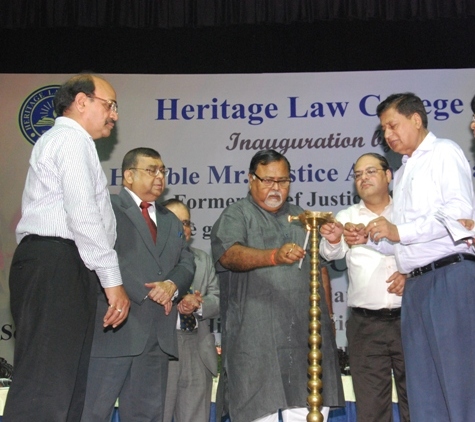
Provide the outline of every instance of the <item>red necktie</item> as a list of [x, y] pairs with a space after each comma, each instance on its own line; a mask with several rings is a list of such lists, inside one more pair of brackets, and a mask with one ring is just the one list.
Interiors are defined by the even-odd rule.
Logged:
[[144, 201], [142, 201], [140, 205], [141, 210], [148, 227], [152, 236], [154, 243], [156, 243], [157, 232], [157, 228], [156, 225], [151, 218], [148, 209], [151, 205], [151, 204]]

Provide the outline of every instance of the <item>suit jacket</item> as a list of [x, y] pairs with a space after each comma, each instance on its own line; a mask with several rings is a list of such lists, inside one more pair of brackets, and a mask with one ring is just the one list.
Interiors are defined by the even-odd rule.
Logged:
[[195, 258], [196, 269], [192, 284], [193, 290], [199, 290], [203, 296], [202, 311], [202, 316], [195, 315], [198, 320], [198, 352], [202, 361], [208, 370], [215, 376], [217, 375], [217, 355], [214, 336], [210, 330], [210, 319], [218, 317], [219, 311], [219, 284], [211, 257], [202, 250], [194, 248], [190, 248]]
[[108, 304], [103, 291], [99, 292], [92, 356], [97, 357], [114, 357], [139, 355], [143, 350], [151, 332], [157, 336], [161, 349], [167, 354], [177, 357], [176, 325], [177, 311], [174, 305], [170, 314], [166, 317], [163, 306], [149, 299], [144, 299], [150, 290], [143, 285], [148, 282], [171, 280], [177, 285], [179, 291], [178, 298], [186, 293], [193, 278], [195, 268], [193, 255], [187, 245], [183, 232], [182, 224], [175, 215], [156, 202], [157, 244], [153, 242], [149, 229], [139, 208], [127, 191], [123, 187], [119, 195], [111, 195], [111, 200], [117, 223], [117, 238], [115, 248], [117, 252], [124, 287], [132, 303], [127, 320], [116, 329], [108, 328], [104, 330], [102, 320], [108, 308]]

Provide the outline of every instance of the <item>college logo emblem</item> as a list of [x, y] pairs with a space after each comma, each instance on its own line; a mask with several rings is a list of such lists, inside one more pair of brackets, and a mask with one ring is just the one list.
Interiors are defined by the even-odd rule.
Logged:
[[27, 140], [29, 142], [34, 145], [40, 136], [54, 125], [55, 115], [54, 110], [53, 99], [60, 86], [61, 85], [49, 85], [38, 89], [29, 95], [23, 103], [20, 110], [19, 117], [19, 124], [22, 134]]

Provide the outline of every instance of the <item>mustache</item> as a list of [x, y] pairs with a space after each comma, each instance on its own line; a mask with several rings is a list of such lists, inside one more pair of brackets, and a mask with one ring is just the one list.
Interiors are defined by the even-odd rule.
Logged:
[[270, 190], [267, 196], [269, 197], [270, 196], [279, 196], [277, 197], [282, 198], [282, 196], [281, 192], [275, 190], [271, 190], [271, 192]]

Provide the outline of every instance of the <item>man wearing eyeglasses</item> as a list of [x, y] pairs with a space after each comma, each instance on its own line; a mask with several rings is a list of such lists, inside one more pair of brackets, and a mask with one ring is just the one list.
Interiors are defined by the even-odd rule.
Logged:
[[100, 316], [101, 327], [118, 328], [126, 318], [129, 308], [129, 299], [123, 287], [116, 253], [113, 249], [116, 236], [115, 220], [110, 201], [106, 178], [99, 161], [94, 140], [109, 136], [118, 118], [116, 94], [112, 86], [101, 77], [89, 74], [81, 74], [71, 78], [60, 87], [54, 98], [56, 118], [54, 126], [40, 137], [33, 148], [22, 200], [22, 215], [16, 230], [19, 245], [15, 252], [10, 273], [10, 295], [12, 316], [16, 326], [16, 338], [14, 362], [15, 374], [8, 395], [3, 420], [14, 422], [32, 420], [55, 421], [77, 421], [81, 416], [96, 310], [96, 290], [100, 284], [105, 291], [107, 305]]
[[475, 256], [472, 248], [463, 242], [454, 242], [446, 228], [435, 216], [438, 209], [454, 219], [467, 219], [472, 215], [473, 191], [471, 167], [460, 146], [448, 139], [438, 138], [428, 130], [428, 117], [422, 100], [413, 93], [398, 93], [389, 96], [377, 106], [377, 111], [386, 142], [393, 151], [403, 155], [401, 168], [394, 174], [394, 210], [392, 222], [381, 216], [369, 222], [363, 233], [355, 232], [351, 240], [347, 235], [347, 242], [359, 243], [366, 234], [369, 244], [381, 251], [395, 255], [400, 272], [408, 274], [402, 302], [401, 324], [406, 370], [407, 390], [411, 420], [416, 421], [462, 421], [474, 419], [475, 405], [471, 392], [475, 381], [475, 368], [472, 355], [475, 321], [473, 309], [475, 298]]
[[[304, 209], [287, 202], [291, 182], [289, 161], [283, 155], [273, 150], [256, 152], [250, 163], [249, 176], [249, 193], [247, 197], [227, 207], [214, 225], [211, 234], [212, 250], [220, 281], [222, 331], [223, 371], [220, 377], [220, 388], [227, 383], [230, 417], [233, 422], [277, 422], [280, 410], [284, 421], [307, 421], [307, 376], [309, 288], [310, 259], [303, 248], [306, 234], [300, 222], [288, 222], [288, 215], [300, 215]], [[324, 413], [328, 414], [328, 407], [343, 406], [344, 401], [336, 346], [326, 302], [322, 300], [320, 304], [322, 311], [321, 315], [323, 388], [322, 392]], [[303, 258], [301, 270], [298, 262]], [[324, 297], [322, 286], [319, 294]]]
[[[131, 300], [131, 305], [128, 319], [117, 329], [103, 329], [101, 318], [97, 318], [88, 376], [85, 406], [82, 418], [83, 422], [110, 422], [117, 397], [121, 420], [128, 422], [148, 421], [153, 422], [162, 422], [168, 370], [169, 356], [178, 357], [175, 325], [177, 317], [176, 307], [172, 307], [172, 300], [186, 294], [193, 278], [195, 266], [192, 254], [187, 245], [181, 222], [168, 210], [156, 202], [165, 189], [165, 178], [168, 173], [158, 152], [150, 148], [136, 148], [125, 154], [122, 165], [123, 187], [119, 194], [111, 196], [113, 208], [117, 221], [117, 240], [115, 245], [125, 288]], [[97, 307], [99, 314], [109, 306], [103, 294], [97, 295]]]
[[354, 175], [357, 192], [361, 199], [360, 203], [343, 210], [336, 215], [336, 222], [322, 225], [320, 231], [322, 238], [320, 244], [320, 253], [326, 260], [332, 260], [346, 258], [349, 282], [347, 301], [350, 311], [346, 331], [352, 380], [356, 399], [357, 418], [358, 422], [379, 422], [392, 420], [392, 372], [394, 377], [398, 395], [398, 402], [401, 421], [406, 422], [410, 421], [406, 390], [404, 358], [401, 337], [401, 299], [406, 277], [398, 272], [395, 257], [391, 255], [386, 256], [365, 245], [349, 247], [343, 236], [344, 228], [349, 231], [360, 227], [364, 228], [369, 222], [382, 215], [391, 221], [393, 206], [388, 187], [392, 177], [387, 159], [376, 153], [367, 153], [358, 158], [354, 167]]

